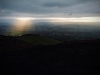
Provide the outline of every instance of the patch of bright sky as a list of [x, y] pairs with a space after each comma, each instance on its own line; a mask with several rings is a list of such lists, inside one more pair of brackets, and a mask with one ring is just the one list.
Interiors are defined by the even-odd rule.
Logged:
[[42, 18], [28, 17], [3, 17], [5, 18], [0, 18], [1, 19], [6, 19], [19, 20], [24, 20], [22, 21], [31, 20], [35, 20], [33, 21], [38, 20], [45, 20], [51, 22], [100, 22], [100, 17], [77, 17], [79, 18], [71, 17], [67, 18], [59, 17], [52, 17]]
[[42, 19], [51, 21], [52, 19], [52, 21], [61, 22], [100, 22], [100, 17], [87, 17], [75, 18], [65, 18], [59, 17], [61, 18], [57, 18], [53, 17], [55, 18], [18, 18], [16, 19], [27, 20], [36, 20], [41, 19], [42, 21]]

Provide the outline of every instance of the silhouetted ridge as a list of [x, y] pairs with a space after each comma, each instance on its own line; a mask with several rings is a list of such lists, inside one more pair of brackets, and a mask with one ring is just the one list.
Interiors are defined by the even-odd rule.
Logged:
[[26, 35], [18, 36], [10, 36], [0, 35], [0, 46], [1, 44], [0, 49], [1, 51], [5, 50], [3, 51], [7, 50], [5, 51], [14, 50], [21, 50], [36, 46], [41, 45], [55, 45], [60, 43], [62, 42], [58, 41], [52, 39], [37, 35], [33, 34], [24, 34]]

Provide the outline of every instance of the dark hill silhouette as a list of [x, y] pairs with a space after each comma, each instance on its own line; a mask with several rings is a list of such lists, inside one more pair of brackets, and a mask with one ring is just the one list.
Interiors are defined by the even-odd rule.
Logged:
[[[5, 51], [0, 52], [0, 56], [1, 58], [0, 62], [1, 68], [3, 71], [2, 70], [1, 75], [12, 74], [21, 74], [21, 75], [25, 74], [32, 75], [30, 74], [37, 75], [72, 75], [76, 75], [74, 74], [81, 75], [99, 75], [99, 70], [100, 62], [99, 64], [100, 58], [100, 40], [98, 39], [86, 40], [82, 40], [72, 41], [64, 43], [60, 43], [55, 45], [35, 45], [35, 47], [32, 43], [30, 48], [30, 42], [27, 42], [23, 41], [19, 38], [25, 37], [36, 36], [36, 37], [39, 35], [23, 35], [25, 36], [18, 37], [4, 36], [0, 36], [0, 40], [4, 43], [2, 44], [0, 41], [0, 48], [4, 47], [2, 48], [5, 50], [5, 49], [7, 50], [9, 46], [11, 50]], [[20, 44], [20, 42], [22, 46], [24, 46], [25, 47], [20, 49], [22, 50], [14, 50], [15, 47], [19, 47]], [[14, 46], [14, 48], [11, 48], [11, 46]], [[17, 44], [14, 43], [17, 42]], [[6, 45], [5, 43], [6, 41]], [[12, 41], [14, 42], [11, 42]]]
[[28, 48], [33, 46], [33, 45], [21, 40], [17, 39], [17, 37], [7, 36], [0, 35], [0, 51], [4, 51], [2, 50], [6, 51], [11, 50], [20, 50]]

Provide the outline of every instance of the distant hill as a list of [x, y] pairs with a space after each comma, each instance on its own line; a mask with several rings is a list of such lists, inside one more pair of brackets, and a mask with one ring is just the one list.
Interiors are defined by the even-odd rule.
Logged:
[[59, 41], [45, 37], [37, 35], [29, 34], [26, 35], [21, 36], [17, 39], [19, 39], [32, 44], [33, 45], [55, 45], [63, 42]]
[[0, 50], [21, 50], [29, 48], [40, 45], [55, 45], [61, 43], [60, 41], [55, 40], [41, 36], [33, 34], [26, 34], [28, 35], [16, 36], [8, 36], [0, 35]]

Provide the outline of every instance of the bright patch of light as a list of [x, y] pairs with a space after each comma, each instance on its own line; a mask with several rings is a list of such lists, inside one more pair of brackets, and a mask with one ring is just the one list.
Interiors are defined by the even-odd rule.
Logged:
[[[40, 21], [41, 20], [41, 21], [48, 21], [48, 22], [91, 22], [92, 23], [92, 22], [100, 22], [100, 17], [65, 17], [65, 18], [64, 17], [42, 17], [42, 18], [38, 17], [37, 18], [36, 17], [4, 17], [4, 18], [2, 18], [2, 19], [8, 20], [8, 19], [15, 20], [16, 21], [17, 20], [17, 21], [24, 21], [25, 23], [26, 21]], [[1, 18], [0, 19], [1, 19]]]
[[15, 18], [18, 20], [26, 21], [30, 20], [34, 20], [36, 18], [24, 17], [22, 18]]
[[30, 30], [32, 24], [33, 24], [32, 20], [34, 19], [32, 18], [14, 18], [16, 19], [15, 22], [14, 22], [12, 27], [11, 28], [11, 34], [15, 35], [19, 35], [23, 34], [23, 33], [28, 31], [29, 30]]
[[79, 18], [47, 18], [52, 22], [100, 22], [100, 17], [81, 17]]

